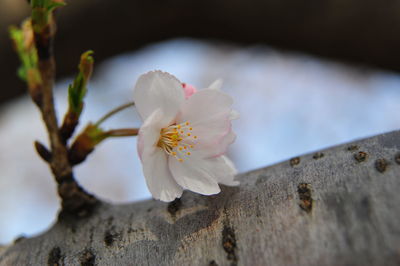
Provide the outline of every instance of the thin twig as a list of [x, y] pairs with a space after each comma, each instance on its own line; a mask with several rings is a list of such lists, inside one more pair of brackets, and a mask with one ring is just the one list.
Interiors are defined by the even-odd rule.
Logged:
[[135, 128], [125, 128], [121, 129], [118, 129], [106, 131], [105, 134], [109, 136], [110, 137], [118, 137], [133, 136], [137, 136], [139, 131], [139, 129]]
[[96, 128], [97, 127], [106, 120], [115, 114], [129, 107], [134, 106], [134, 102], [130, 102], [130, 103], [125, 104], [118, 107], [112, 110], [106, 114], [95, 123]]

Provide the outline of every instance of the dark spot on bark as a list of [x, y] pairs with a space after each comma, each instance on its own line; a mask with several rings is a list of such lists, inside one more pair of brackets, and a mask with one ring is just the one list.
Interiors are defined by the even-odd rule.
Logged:
[[313, 201], [311, 193], [311, 185], [306, 183], [300, 183], [298, 186], [297, 193], [298, 191], [300, 201], [300, 205], [299, 203], [300, 208], [308, 213], [310, 213], [312, 209], [313, 205]]
[[77, 228], [75, 224], [72, 224], [70, 228], [72, 233], [75, 234], [77, 232]]
[[48, 265], [51, 266], [58, 266], [62, 265], [62, 261], [63, 257], [61, 253], [61, 249], [58, 247], [54, 247], [50, 252], [48, 258]]
[[381, 173], [385, 172], [388, 166], [388, 162], [384, 159], [377, 159], [375, 162], [375, 168]]
[[211, 262], [210, 260], [209, 266], [218, 266], [218, 264], [214, 261], [216, 260], [212, 260]]
[[114, 217], [110, 216], [107, 220], [107, 224], [110, 226], [112, 223], [114, 219]]
[[80, 259], [81, 265], [82, 266], [93, 266], [95, 265], [95, 261], [96, 257], [93, 253], [93, 252], [89, 250], [85, 250], [82, 254]]
[[365, 221], [370, 218], [371, 209], [371, 205], [370, 201], [368, 197], [363, 197], [359, 202], [359, 204], [354, 209], [357, 215], [361, 221]]
[[227, 259], [231, 261], [233, 266], [237, 264], [238, 259], [236, 255], [236, 249], [237, 247], [235, 233], [233, 228], [229, 226], [225, 225], [222, 232], [222, 244], [224, 249], [227, 254]]
[[178, 198], [168, 204], [167, 211], [173, 216], [175, 216], [177, 212], [178, 212], [182, 205], [182, 201]]
[[359, 146], [357, 145], [351, 145], [347, 147], [347, 150], [350, 151], [354, 151], [359, 149]]
[[114, 238], [113, 234], [109, 231], [106, 231], [105, 235], [104, 236], [104, 241], [107, 246], [113, 245], [111, 244], [114, 242]]
[[136, 233], [140, 231], [143, 231], [143, 229], [134, 229], [130, 227], [127, 232], [130, 234], [131, 233]]
[[300, 157], [296, 157], [291, 159], [290, 160], [290, 164], [292, 167], [299, 164], [300, 162]]
[[366, 152], [360, 151], [358, 153], [354, 154], [354, 157], [357, 162], [363, 162], [367, 160], [368, 156], [368, 154]]
[[255, 185], [256, 183], [256, 187], [257, 186], [261, 184], [263, 184], [268, 180], [269, 176], [265, 175], [260, 175], [257, 179]]
[[400, 153], [397, 153], [395, 156], [395, 162], [398, 164], [400, 164]]
[[148, 208], [147, 211], [147, 212], [151, 212], [152, 210], [152, 208]]
[[115, 232], [115, 231], [112, 227], [112, 229], [106, 231], [104, 235], [104, 241], [107, 246], [111, 246], [118, 238], [120, 236], [119, 233]]
[[313, 155], [313, 159], [319, 159], [323, 157], [324, 157], [324, 153], [320, 152], [318, 152]]

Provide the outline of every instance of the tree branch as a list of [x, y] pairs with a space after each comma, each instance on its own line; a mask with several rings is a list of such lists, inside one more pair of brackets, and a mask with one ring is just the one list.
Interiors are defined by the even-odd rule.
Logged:
[[[36, 5], [34, 1], [32, 4], [32, 27], [34, 38], [34, 42], [37, 50], [38, 58], [38, 67], [41, 78], [38, 89], [42, 98], [37, 104], [39, 108], [48, 133], [51, 151], [51, 157], [49, 163], [54, 176], [58, 184], [58, 191], [62, 201], [62, 206], [64, 211], [81, 215], [81, 213], [89, 213], [86, 209], [96, 204], [96, 199], [92, 196], [86, 193], [76, 182], [73, 175], [72, 167], [69, 161], [67, 148], [59, 130], [57, 118], [54, 105], [53, 92], [55, 73], [55, 62], [53, 54], [53, 39], [56, 31], [55, 29], [56, 25], [52, 12], [46, 13], [44, 6]], [[44, 148], [39, 145], [35, 144], [36, 148]], [[83, 208], [86, 211], [82, 212]]]
[[[348, 144], [342, 145], [304, 156], [269, 167], [240, 175], [241, 187], [223, 187], [220, 194], [206, 197], [186, 191], [181, 199], [167, 204], [153, 200], [121, 205], [100, 204], [89, 218], [77, 219], [64, 214], [60, 215], [56, 224], [46, 232], [34, 238], [22, 239], [0, 252], [0, 265], [196, 265], [305, 265], [309, 266], [340, 265], [399, 265], [399, 254], [400, 238], [398, 228], [400, 216], [400, 130]], [[361, 152], [369, 155], [362, 162], [356, 158]]]

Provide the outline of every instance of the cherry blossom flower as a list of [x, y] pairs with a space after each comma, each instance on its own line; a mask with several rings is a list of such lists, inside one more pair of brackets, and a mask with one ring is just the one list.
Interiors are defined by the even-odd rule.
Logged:
[[143, 166], [143, 170], [147, 185], [154, 198], [168, 202], [180, 197], [184, 189], [205, 195], [217, 194], [221, 191], [218, 183], [231, 186], [239, 185], [239, 181], [234, 181], [234, 177], [237, 172], [232, 162], [224, 155], [229, 145], [234, 141], [236, 136], [233, 132], [231, 126], [231, 120], [239, 116], [232, 109], [233, 98], [219, 90], [222, 84], [219, 79], [208, 88], [198, 91], [192, 86], [181, 82], [170, 74], [159, 71], [152, 71], [139, 77], [134, 90], [134, 99], [137, 110], [144, 122], [139, 132], [138, 139], [138, 152]]

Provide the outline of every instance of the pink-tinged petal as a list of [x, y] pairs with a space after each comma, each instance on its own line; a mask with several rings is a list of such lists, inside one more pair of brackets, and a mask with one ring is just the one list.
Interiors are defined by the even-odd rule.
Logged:
[[230, 113], [233, 102], [232, 98], [228, 95], [220, 91], [216, 90], [202, 90], [192, 95], [189, 99], [184, 102], [177, 118], [177, 122], [184, 122], [189, 121], [193, 125], [197, 123], [200, 123], [223, 113]]
[[182, 86], [184, 90], [185, 95], [185, 99], [187, 99], [195, 93], [197, 92], [197, 89], [193, 86], [189, 84], [185, 83], [182, 83]]
[[223, 80], [222, 79], [218, 79], [214, 81], [208, 88], [209, 89], [216, 90], [220, 90], [223, 84]]
[[232, 131], [231, 130], [228, 134], [222, 137], [216, 141], [214, 145], [205, 146], [203, 149], [203, 153], [208, 157], [215, 158], [215, 157], [219, 157], [227, 152], [229, 145], [230, 145], [234, 142], [236, 138], [236, 134]]
[[183, 190], [176, 182], [173, 178], [169, 169], [167, 155], [164, 151], [157, 147], [154, 152], [148, 154], [144, 153], [142, 161], [144, 174], [148, 188], [154, 198], [165, 202], [169, 202], [177, 198], [181, 197]]
[[183, 161], [181, 162], [174, 158], [170, 157], [169, 160], [169, 164], [170, 170], [175, 180], [180, 186], [184, 188], [200, 194], [207, 195], [211, 195], [219, 193], [220, 189], [217, 182], [213, 172], [214, 169], [211, 164], [209, 160], [202, 159], [201, 156], [192, 155], [183, 157]]
[[237, 173], [237, 171], [233, 163], [228, 157], [224, 156], [219, 157], [208, 160], [213, 160], [214, 172], [217, 182], [228, 186], [236, 186], [240, 184], [240, 182], [234, 180], [235, 176]]
[[[221, 89], [223, 84], [223, 80], [221, 79], [216, 79], [208, 88], [208, 89], [215, 90], [219, 90]], [[236, 110], [232, 110], [229, 118], [230, 120], [234, 120], [239, 118], [240, 116], [238, 112]]]
[[188, 138], [193, 138], [196, 136], [194, 143], [197, 149], [201, 149], [207, 157], [214, 157], [222, 154], [226, 151], [228, 146], [234, 141], [235, 135], [230, 133], [231, 131], [231, 117], [232, 111], [231, 106], [233, 101], [230, 96], [220, 91], [207, 89], [198, 92], [188, 99], [184, 104], [181, 111], [178, 116], [177, 121], [179, 123], [189, 122], [192, 129]]
[[136, 107], [142, 119], [146, 120], [156, 109], [161, 108], [163, 115], [163, 125], [166, 126], [173, 121], [185, 99], [181, 83], [177, 78], [167, 73], [159, 71], [152, 71], [140, 76], [135, 86], [134, 93], [134, 99]]

